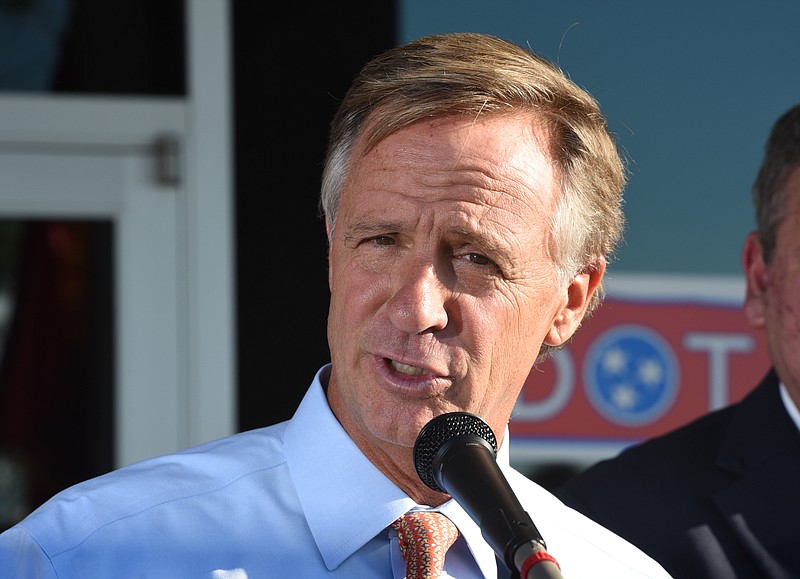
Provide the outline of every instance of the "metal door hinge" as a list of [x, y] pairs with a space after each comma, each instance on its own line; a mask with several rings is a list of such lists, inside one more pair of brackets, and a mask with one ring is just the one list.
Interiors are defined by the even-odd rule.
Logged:
[[159, 183], [170, 186], [176, 186], [180, 184], [182, 175], [181, 167], [180, 146], [180, 141], [178, 137], [174, 135], [165, 134], [157, 137], [154, 144], [156, 160], [156, 179]]

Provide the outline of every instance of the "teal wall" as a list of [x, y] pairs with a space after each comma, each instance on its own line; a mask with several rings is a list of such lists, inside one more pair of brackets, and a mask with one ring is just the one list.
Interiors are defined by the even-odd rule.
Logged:
[[610, 271], [672, 273], [739, 274], [742, 239], [754, 225], [749, 193], [770, 126], [781, 113], [800, 100], [800, 1], [676, 0], [671, 2], [575, 0], [539, 2], [532, 0], [398, 0], [398, 40], [402, 42], [430, 33], [453, 31], [483, 31], [521, 43], [556, 62], [573, 80], [591, 92], [599, 101], [628, 160], [631, 174], [626, 194], [627, 236]]

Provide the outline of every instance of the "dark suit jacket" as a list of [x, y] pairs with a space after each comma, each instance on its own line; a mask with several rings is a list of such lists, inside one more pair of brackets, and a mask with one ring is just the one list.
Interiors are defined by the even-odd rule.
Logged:
[[779, 578], [800, 577], [800, 432], [786, 412], [780, 399], [777, 375], [771, 370], [758, 387], [741, 402], [708, 414], [676, 430], [626, 450], [615, 458], [596, 464], [555, 492], [562, 500], [633, 543], [658, 561], [677, 579]]

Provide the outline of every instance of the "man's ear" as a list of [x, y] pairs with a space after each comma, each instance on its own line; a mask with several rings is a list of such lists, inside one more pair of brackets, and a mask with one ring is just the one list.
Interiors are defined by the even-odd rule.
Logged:
[[768, 267], [764, 260], [763, 248], [756, 233], [752, 232], [746, 237], [742, 252], [742, 265], [746, 283], [746, 292], [743, 309], [748, 323], [754, 328], [763, 328], [765, 320], [765, 298], [768, 281]]
[[563, 306], [554, 319], [551, 327], [544, 340], [545, 344], [552, 346], [559, 346], [565, 343], [576, 332], [582, 321], [592, 298], [599, 288], [606, 269], [606, 259], [600, 256], [591, 268], [576, 274], [566, 289], [566, 298]]

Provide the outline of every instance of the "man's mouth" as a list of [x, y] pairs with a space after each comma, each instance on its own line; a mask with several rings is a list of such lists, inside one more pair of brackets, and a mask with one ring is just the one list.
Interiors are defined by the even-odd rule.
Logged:
[[400, 363], [394, 360], [388, 359], [388, 363], [392, 369], [400, 373], [413, 376], [421, 376], [426, 374], [426, 370], [422, 368], [406, 364]]

